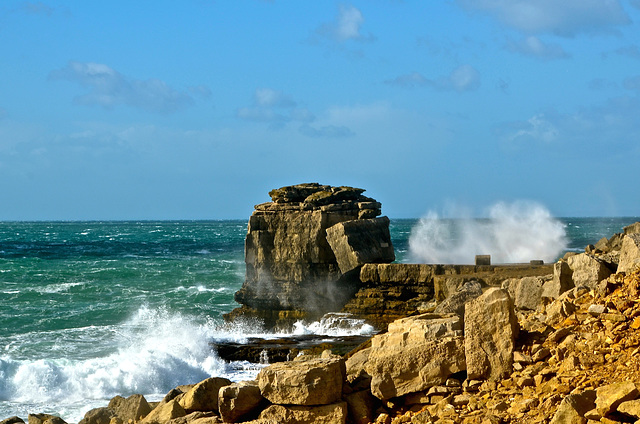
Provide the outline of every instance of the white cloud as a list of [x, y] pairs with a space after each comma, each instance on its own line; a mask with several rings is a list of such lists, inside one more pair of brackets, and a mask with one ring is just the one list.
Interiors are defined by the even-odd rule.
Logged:
[[341, 126], [329, 125], [316, 128], [310, 125], [306, 124], [300, 127], [299, 130], [301, 133], [309, 137], [316, 138], [339, 138], [350, 137], [356, 135], [349, 128], [345, 126]]
[[106, 65], [92, 62], [85, 63], [70, 61], [66, 67], [50, 72], [50, 80], [66, 80], [75, 82], [90, 90], [87, 94], [75, 97], [74, 101], [78, 104], [90, 106], [97, 105], [106, 108], [112, 108], [119, 105], [125, 105], [153, 112], [171, 113], [193, 104], [193, 98], [186, 93], [177, 91], [159, 79], [138, 80], [127, 77]]
[[427, 86], [440, 90], [447, 91], [454, 91], [463, 92], [476, 90], [481, 85], [481, 78], [480, 74], [475, 68], [467, 64], [454, 69], [448, 76], [442, 76], [435, 79], [430, 79], [417, 72], [399, 76], [392, 80], [384, 81], [388, 84], [408, 87]]
[[249, 121], [270, 123], [271, 128], [276, 129], [282, 127], [289, 122], [297, 122], [308, 123], [313, 121], [315, 117], [311, 111], [304, 107], [298, 107], [296, 101], [290, 96], [281, 91], [268, 88], [258, 88], [254, 93], [252, 105], [245, 107], [239, 108], [236, 113], [236, 117]]
[[[539, 143], [556, 146], [565, 145], [572, 149], [584, 149], [588, 147], [593, 147], [603, 152], [603, 149], [611, 149], [615, 146], [620, 146], [628, 151], [637, 150], [637, 141], [640, 137], [640, 122], [637, 118], [640, 113], [640, 99], [636, 96], [631, 97], [627, 96], [609, 99], [605, 104], [582, 108], [572, 113], [561, 113], [553, 111], [539, 113], [524, 121], [505, 123], [495, 130], [502, 139], [512, 145]], [[640, 80], [638, 86], [640, 90]]]
[[551, 33], [561, 36], [569, 37], [579, 33], [594, 33], [611, 32], [616, 26], [630, 24], [631, 21], [618, 0], [465, 0], [456, 0], [459, 5], [467, 10], [485, 12], [495, 17], [508, 26], [528, 34]]
[[364, 18], [360, 10], [352, 6], [341, 5], [334, 21], [321, 25], [315, 32], [322, 36], [327, 37], [339, 42], [343, 42], [348, 40], [371, 41], [374, 37], [370, 36], [364, 36], [361, 31], [361, 27], [364, 22]]
[[50, 16], [54, 13], [54, 9], [40, 1], [34, 2], [24, 1], [18, 8], [18, 10], [29, 14]]
[[254, 100], [255, 104], [259, 106], [270, 107], [292, 107], [296, 106], [296, 102], [289, 96], [280, 91], [267, 88], [260, 88], [255, 91], [254, 96]]
[[521, 53], [521, 54], [546, 60], [561, 59], [570, 57], [559, 44], [545, 43], [535, 36], [529, 36], [519, 41], [510, 40], [507, 45], [507, 49], [513, 52]]

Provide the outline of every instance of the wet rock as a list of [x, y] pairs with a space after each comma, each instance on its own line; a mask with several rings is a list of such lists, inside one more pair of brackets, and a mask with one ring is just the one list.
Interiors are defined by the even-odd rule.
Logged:
[[12, 417], [0, 421], [0, 424], [17, 424], [24, 423], [24, 420], [16, 416], [12, 416]]

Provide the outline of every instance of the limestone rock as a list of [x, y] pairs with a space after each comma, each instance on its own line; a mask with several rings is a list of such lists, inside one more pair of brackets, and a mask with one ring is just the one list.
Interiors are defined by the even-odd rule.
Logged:
[[201, 382], [195, 385], [181, 397], [178, 401], [180, 405], [186, 412], [201, 411], [213, 411], [218, 412], [218, 395], [220, 388], [231, 384], [231, 381], [225, 378], [213, 377], [204, 380]]
[[466, 304], [465, 311], [465, 351], [468, 379], [486, 378], [492, 380], [498, 380], [507, 375], [512, 371], [514, 345], [518, 332], [518, 323], [514, 312], [513, 303], [507, 291], [502, 289], [491, 288], [482, 295]]
[[460, 316], [464, 316], [464, 307], [467, 302], [482, 295], [482, 285], [477, 280], [473, 280], [464, 283], [457, 291], [438, 304], [434, 311], [437, 314], [441, 314], [454, 313]]
[[637, 399], [623, 402], [617, 407], [617, 411], [624, 414], [635, 418], [640, 420], [640, 399]]
[[627, 235], [633, 234], [636, 233], [640, 233], [640, 222], [635, 222], [637, 223], [630, 224], [630, 225], [623, 228], [624, 234]]
[[82, 420], [79, 421], [79, 424], [109, 424], [112, 418], [116, 416], [114, 411], [112, 409], [105, 407], [101, 407], [92, 409], [86, 412]]
[[312, 424], [345, 424], [347, 416], [347, 405], [345, 401], [332, 404], [312, 407], [306, 406], [295, 406], [273, 405], [261, 412], [258, 422], [281, 423]]
[[258, 376], [258, 381], [261, 394], [272, 403], [307, 406], [314, 405], [325, 405], [333, 403], [341, 398], [343, 382], [346, 377], [344, 360], [340, 358], [331, 358], [329, 359], [315, 359], [304, 361], [294, 361], [273, 364], [261, 370]]
[[16, 416], [12, 416], [12, 417], [0, 421], [0, 424], [17, 424], [24, 423], [24, 420]]
[[510, 279], [503, 282], [502, 288], [507, 290], [514, 302], [514, 306], [520, 309], [535, 310], [541, 302], [542, 289], [543, 283], [542, 279], [538, 277], [526, 277], [519, 279]]
[[586, 286], [593, 289], [598, 283], [612, 274], [612, 271], [608, 268], [604, 262], [592, 256], [584, 253], [569, 257], [567, 262], [572, 271], [572, 279], [575, 286]]
[[620, 254], [620, 259], [617, 271], [620, 272], [631, 273], [640, 267], [640, 233], [631, 233], [624, 236]]
[[385, 217], [370, 219], [354, 220], [337, 223], [326, 230], [327, 240], [335, 256], [341, 272], [345, 275], [367, 263], [389, 263], [395, 261], [395, 256], [389, 232], [389, 219]]
[[[245, 243], [246, 278], [242, 288], [235, 294], [235, 300], [245, 306], [229, 314], [228, 319], [237, 315], [254, 316], [264, 319], [267, 326], [271, 327], [283, 320], [283, 315], [274, 315], [273, 311], [292, 311], [301, 312], [290, 323], [301, 318], [317, 319], [325, 313], [339, 311], [358, 289], [358, 279], [343, 275], [333, 251], [327, 240], [327, 229], [343, 222], [367, 221], [380, 215], [380, 203], [361, 194], [365, 190], [347, 187], [333, 187], [311, 183], [279, 188], [270, 192], [273, 202], [257, 205], [250, 218]], [[345, 227], [344, 235], [348, 238], [347, 247], [365, 243], [356, 239], [357, 234], [375, 239], [379, 246], [379, 253], [387, 260], [393, 252], [389, 236], [379, 238], [384, 232], [388, 233], [388, 219], [375, 220], [375, 225], [369, 227], [351, 223]], [[368, 260], [375, 251], [358, 248], [359, 261]], [[352, 252], [341, 255], [341, 259], [354, 257]], [[382, 243], [389, 244], [383, 251]], [[367, 231], [376, 229], [375, 235]]]
[[601, 416], [605, 416], [616, 409], [622, 402], [635, 399], [638, 397], [639, 393], [635, 383], [628, 381], [608, 385], [597, 388], [596, 393], [596, 410]]
[[151, 412], [151, 407], [143, 396], [139, 394], [135, 394], [125, 399], [119, 395], [111, 399], [109, 403], [108, 408], [112, 410], [116, 416], [126, 423], [130, 420], [137, 421], [144, 417]]
[[364, 370], [372, 377], [371, 391], [374, 396], [384, 400], [427, 389], [432, 386], [443, 384], [452, 374], [465, 370], [464, 341], [460, 331], [462, 327], [460, 317], [452, 314], [443, 316], [431, 314], [425, 314], [396, 321], [390, 325], [387, 333], [375, 336], [371, 341], [372, 346]]
[[142, 420], [137, 423], [139, 424], [164, 424], [173, 419], [187, 415], [186, 411], [183, 408], [178, 402], [174, 399], [165, 404], [159, 406], [154, 409]]
[[550, 424], [584, 424], [588, 421], [584, 416], [588, 411], [592, 410], [595, 406], [596, 392], [592, 390], [587, 390], [579, 394], [571, 394], [564, 398], [551, 421]]
[[348, 412], [351, 423], [358, 424], [370, 424], [373, 420], [374, 399], [369, 390], [362, 390], [350, 394], [345, 397], [348, 407]]
[[52, 415], [48, 414], [28, 414], [28, 424], [67, 424], [63, 419], [57, 416]]
[[541, 297], [544, 298], [557, 299], [562, 294], [575, 286], [572, 277], [572, 271], [567, 262], [562, 260], [555, 263], [553, 267], [553, 278], [543, 284]]
[[220, 388], [218, 396], [218, 406], [221, 417], [225, 423], [232, 423], [238, 422], [251, 413], [262, 403], [264, 399], [260, 392], [257, 382], [239, 382]]

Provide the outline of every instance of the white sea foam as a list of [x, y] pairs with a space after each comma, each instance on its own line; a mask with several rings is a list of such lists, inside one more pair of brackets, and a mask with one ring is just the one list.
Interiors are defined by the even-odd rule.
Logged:
[[488, 214], [489, 218], [483, 220], [460, 217], [458, 209], [451, 214], [457, 219], [443, 218], [431, 211], [426, 217], [422, 218], [413, 230], [409, 239], [410, 255], [413, 261], [429, 263], [456, 264], [474, 264], [475, 255], [491, 255], [492, 263], [520, 263], [535, 260], [554, 261], [566, 248], [568, 243], [563, 223], [553, 218], [546, 208], [536, 203], [520, 201], [511, 204], [499, 203], [491, 207]]
[[355, 318], [349, 314], [343, 313], [329, 313], [324, 316], [318, 321], [310, 323], [306, 323], [302, 321], [297, 321], [294, 325], [294, 335], [312, 334], [334, 336], [369, 335], [373, 334], [376, 330], [371, 325], [366, 324], [364, 320]]
[[[99, 400], [102, 407], [115, 395], [143, 394], [150, 399], [160, 397], [177, 385], [195, 383], [211, 376], [223, 376], [233, 379], [252, 379], [260, 368], [249, 364], [228, 364], [218, 358], [208, 342], [221, 335], [217, 323], [212, 321], [196, 322], [191, 318], [174, 313], [142, 307], [129, 320], [113, 329], [115, 336], [109, 343], [116, 343], [117, 349], [113, 353], [100, 357], [85, 359], [70, 359], [68, 355], [57, 359], [51, 351], [48, 358], [19, 360], [7, 355], [0, 357], [0, 416], [8, 414], [16, 415], [15, 405], [30, 405], [29, 413], [50, 411], [67, 414], [62, 417], [69, 422], [78, 422], [89, 408], [87, 400]], [[95, 343], [102, 342], [98, 338]]]

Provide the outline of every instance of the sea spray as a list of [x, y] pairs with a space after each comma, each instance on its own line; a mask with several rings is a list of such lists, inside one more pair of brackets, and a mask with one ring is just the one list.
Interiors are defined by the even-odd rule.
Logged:
[[[30, 360], [17, 360], [6, 356], [0, 357], [0, 399], [29, 408], [25, 413], [41, 412], [64, 413], [66, 421], [77, 422], [88, 407], [87, 400], [100, 400], [104, 405], [112, 396], [140, 393], [152, 399], [160, 397], [177, 385], [195, 383], [212, 376], [233, 376], [237, 378], [254, 378], [260, 367], [244, 366], [249, 364], [229, 364], [219, 359], [209, 343], [214, 337], [222, 335], [217, 322], [210, 320], [197, 320], [179, 313], [169, 312], [164, 308], [152, 309], [143, 305], [128, 321], [111, 328], [112, 342], [116, 347], [114, 352], [101, 357], [79, 360], [64, 358], [53, 358]], [[80, 410], [72, 405], [82, 405], [84, 409]], [[105, 343], [96, 339], [93, 343]]]
[[491, 255], [492, 263], [522, 263], [534, 260], [555, 261], [568, 245], [564, 224], [553, 217], [545, 207], [536, 203], [520, 201], [509, 204], [501, 202], [489, 208], [488, 219], [459, 218], [455, 219], [439, 217], [435, 212], [430, 212], [426, 217], [422, 218], [412, 230], [409, 240], [410, 258], [417, 262], [451, 264], [474, 264], [475, 255]]

